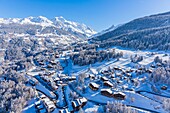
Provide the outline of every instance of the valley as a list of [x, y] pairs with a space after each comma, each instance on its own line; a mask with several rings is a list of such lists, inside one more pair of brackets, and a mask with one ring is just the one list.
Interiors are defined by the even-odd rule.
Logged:
[[0, 19], [0, 99], [2, 100], [0, 103], [0, 112], [21, 113], [170, 113], [170, 74], [169, 27], [169, 13], [164, 13], [162, 14], [152, 15], [137, 19], [125, 24], [107, 29], [102, 32], [96, 34], [96, 32], [86, 25], [75, 22], [68, 21], [62, 17], [56, 17], [52, 20], [42, 16], [36, 17]]

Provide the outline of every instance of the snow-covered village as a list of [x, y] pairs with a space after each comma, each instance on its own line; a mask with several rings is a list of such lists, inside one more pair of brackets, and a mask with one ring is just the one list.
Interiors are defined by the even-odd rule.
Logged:
[[[97, 31], [80, 22], [76, 22], [68, 20], [61, 16], [55, 17], [51, 19], [44, 16], [31, 16], [20, 18], [10, 18], [0, 17], [0, 113], [170, 113], [170, 27], [170, 12], [165, 12], [167, 13], [147, 14], [151, 16], [140, 17], [116, 26], [113, 25], [109, 28], [100, 32]], [[58, 4], [55, 1], [53, 5]], [[1, 9], [1, 2], [0, 4], [0, 11]], [[160, 2], [159, 0], [155, 4]]]

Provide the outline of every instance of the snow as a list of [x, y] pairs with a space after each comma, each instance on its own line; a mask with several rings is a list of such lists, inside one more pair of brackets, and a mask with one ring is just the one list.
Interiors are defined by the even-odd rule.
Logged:
[[[98, 105], [106, 105], [108, 101], [118, 102], [116, 101], [122, 102], [122, 103], [132, 107], [134, 109], [139, 109], [140, 112], [150, 111], [151, 112], [159, 112], [163, 113], [166, 112], [162, 109], [162, 105], [161, 102], [164, 98], [165, 100], [169, 94], [167, 91], [161, 91], [161, 94], [157, 95], [156, 94], [152, 94], [153, 92], [151, 87], [151, 83], [144, 82], [144, 83], [141, 82], [143, 78], [144, 77], [148, 78], [148, 74], [143, 74], [139, 76], [136, 75], [135, 71], [131, 73], [128, 73], [132, 75], [132, 79], [136, 79], [140, 81], [140, 85], [139, 86], [135, 86], [125, 80], [121, 80], [123, 84], [119, 84], [116, 88], [107, 88], [107, 89], [101, 84], [105, 83], [101, 81], [100, 77], [106, 78], [105, 79], [109, 80], [109, 84], [113, 83], [112, 79], [101, 74], [100, 72], [103, 70], [108, 70], [109, 67], [114, 68], [112, 67], [116, 67], [124, 69], [124, 72], [131, 69], [136, 70], [135, 65], [136, 64], [140, 64], [146, 66], [148, 66], [153, 63], [155, 57], [158, 56], [164, 60], [168, 60], [170, 56], [166, 56], [165, 57], [164, 52], [157, 52], [156, 54], [152, 55], [150, 54], [154, 51], [132, 51], [134, 50], [116, 48], [116, 52], [123, 52], [124, 56], [118, 60], [116, 59], [111, 59], [108, 61], [104, 60], [103, 62], [98, 62], [89, 66], [83, 66], [73, 65], [71, 60], [68, 60], [68, 66], [64, 68], [64, 71], [61, 71], [59, 75], [54, 76], [52, 77], [56, 77], [56, 80], [66, 77], [66, 74], [72, 75], [73, 74], [76, 76], [82, 73], [90, 74], [95, 75], [95, 80], [87, 80], [85, 84], [85, 94], [80, 91], [75, 88], [77, 87], [70, 88], [73, 84], [71, 83], [63, 89], [60, 86], [58, 91], [55, 92], [57, 92], [59, 97], [57, 101], [57, 106], [63, 107], [68, 106], [65, 108], [71, 109], [71, 100], [69, 96], [71, 90], [77, 93], [81, 97], [85, 97], [82, 99], [78, 99], [74, 102], [75, 106], [80, 103], [88, 101], [83, 110], [88, 113], [95, 111], [101, 107]], [[118, 94], [124, 95], [126, 96], [125, 100], [119, 100], [115, 98], [108, 97], [101, 94], [101, 91], [106, 91], [110, 93], [111, 94]], [[142, 55], [145, 59], [137, 63], [132, 63], [130, 58], [131, 54], [133, 57], [135, 54]], [[36, 89], [40, 90], [50, 97], [53, 96], [45, 87], [39, 86], [37, 84]], [[68, 54], [68, 51], [64, 51], [61, 58], [56, 59], [56, 61], [60, 61], [64, 67], [65, 66], [66, 66], [64, 62], [61, 61], [66, 60], [64, 56]], [[90, 82], [93, 86], [98, 87], [100, 88], [96, 91], [92, 91], [88, 86]], [[38, 72], [32, 72], [33, 70], [34, 69], [30, 70], [29, 74], [34, 75], [38, 74], [36, 73]], [[117, 71], [113, 73], [115, 74], [114, 75], [120, 74], [122, 72], [118, 71]], [[134, 89], [134, 91], [128, 91], [128, 89]], [[59, 109], [55, 109], [54, 113], [59, 111], [57, 110]], [[159, 98], [160, 100], [156, 100]], [[144, 91], [142, 92], [139, 91]]]
[[87, 34], [85, 35], [90, 36], [96, 33], [96, 32], [91, 29], [85, 25], [84, 24], [80, 24], [76, 22], [72, 22], [65, 19], [61, 16], [59, 17], [54, 17], [56, 18], [51, 20], [55, 23], [53, 24], [56, 24], [58, 28], [62, 28], [66, 30], [67, 31], [70, 29], [75, 32], [80, 32], [78, 33]]
[[[36, 101], [35, 97], [34, 99], [33, 99], [29, 101], [28, 102], [28, 106], [23, 109], [23, 113], [35, 113], [36, 111], [34, 104]], [[40, 102], [39, 100], [38, 102]]]
[[95, 87], [98, 88], [99, 88], [99, 85], [93, 82], [90, 83], [90, 84]]
[[37, 84], [35, 87], [37, 90], [42, 92], [46, 95], [51, 98], [55, 98], [54, 94], [50, 94], [52, 93], [42, 85], [41, 84]]
[[[61, 29], [68, 32], [68, 35], [60, 34], [62, 33], [57, 33], [57, 31], [53, 33], [41, 34], [41, 32], [37, 32], [36, 35], [38, 37], [59, 37], [64, 41], [60, 41], [64, 43], [67, 42], [68, 44], [69, 40], [71, 42], [75, 42], [75, 40], [78, 40], [79, 36], [79, 34], [77, 37], [76, 33], [78, 33], [82, 34], [86, 38], [96, 33], [96, 32], [89, 27], [84, 24], [76, 23], [78, 22], [69, 21], [65, 19], [62, 17], [56, 17], [53, 19], [49, 19], [45, 17], [41, 16], [35, 17], [33, 17], [29, 16], [31, 17], [21, 18], [0, 18], [0, 24], [12, 24], [29, 25], [33, 25], [42, 26], [42, 28], [41, 30], [45, 29], [47, 27], [52, 27]], [[21, 36], [25, 36], [22, 34], [18, 34], [12, 33], [14, 34], [18, 37]], [[63, 37], [65, 40], [62, 39]]]
[[111, 89], [101, 89], [102, 93], [104, 91], [109, 92], [109, 94], [112, 94], [113, 93]]

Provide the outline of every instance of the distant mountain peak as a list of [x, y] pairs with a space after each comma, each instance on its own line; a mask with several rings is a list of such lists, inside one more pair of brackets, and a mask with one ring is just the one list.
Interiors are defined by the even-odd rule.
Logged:
[[[92, 35], [96, 33], [94, 30], [84, 24], [67, 20], [63, 17], [62, 16], [56, 17], [52, 19], [48, 19], [47, 17], [41, 16], [34, 17], [32, 16], [28, 16], [30, 17], [22, 18], [0, 18], [0, 26], [14, 27], [13, 28], [11, 32], [21, 32], [16, 30], [16, 26], [17, 28], [21, 27], [22, 31], [24, 32], [28, 32], [26, 31], [24, 31], [25, 28], [25, 30], [29, 29], [29, 33], [41, 36], [46, 35], [57, 36], [62, 37], [64, 36], [69, 37], [71, 36], [81, 38], [87, 38]], [[27, 28], [28, 25], [31, 28]], [[23, 28], [24, 26], [24, 29], [22, 29]], [[31, 30], [32, 28], [32, 32]]]

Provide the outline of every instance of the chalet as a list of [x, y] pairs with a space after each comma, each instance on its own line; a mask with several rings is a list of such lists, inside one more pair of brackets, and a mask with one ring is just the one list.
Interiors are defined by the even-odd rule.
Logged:
[[122, 84], [124, 82], [120, 80], [117, 80], [118, 85], [119, 84]]
[[47, 97], [45, 95], [41, 95], [40, 97], [41, 99], [45, 99]]
[[56, 108], [54, 104], [55, 103], [48, 103], [47, 102], [46, 107], [48, 111], [49, 112], [55, 111], [53, 110]]
[[55, 81], [60, 81], [60, 78], [58, 77], [53, 78], [54, 81], [57, 82]]
[[48, 63], [47, 68], [53, 68], [53, 66], [49, 64]]
[[124, 74], [129, 73], [124, 70], [122, 70], [122, 74]]
[[125, 76], [122, 78], [125, 80], [128, 78]]
[[39, 65], [44, 65], [44, 63], [43, 62], [39, 62]]
[[113, 84], [109, 81], [104, 81], [103, 85], [104, 83], [104, 86], [110, 87], [113, 87]]
[[112, 93], [111, 89], [101, 89], [101, 94], [108, 97], [113, 97], [113, 91]]
[[56, 108], [53, 102], [48, 98], [44, 98], [43, 101], [48, 112], [51, 112]]
[[114, 72], [106, 71], [107, 70], [101, 72], [101, 73], [106, 76], [108, 76], [114, 74]]
[[95, 75], [93, 74], [89, 74], [89, 78], [91, 79], [95, 79]]
[[83, 107], [87, 102], [87, 99], [83, 97], [84, 98], [80, 98], [79, 100]]
[[126, 69], [126, 73], [129, 73], [133, 70], [130, 69]]
[[115, 78], [115, 74], [113, 74], [109, 77], [114, 78]]
[[125, 94], [121, 92], [114, 92], [113, 95], [113, 97], [117, 99], [124, 100], [126, 98], [126, 94]]
[[114, 67], [115, 70], [117, 70], [121, 71], [122, 69], [118, 67]]
[[75, 101], [72, 101], [72, 105], [73, 109], [77, 111], [78, 110], [84, 106], [87, 102], [87, 99], [83, 97], [83, 98], [76, 99]]
[[135, 72], [136, 69], [130, 69], [130, 72]]
[[50, 61], [50, 62], [52, 65], [56, 65], [58, 64], [54, 61]]
[[73, 76], [69, 77], [69, 79], [70, 81], [75, 80], [76, 80], [76, 76]]
[[167, 86], [164, 85], [160, 88], [163, 90], [167, 90]]
[[98, 90], [99, 89], [99, 85], [93, 82], [92, 81], [89, 85], [90, 89], [94, 90]]
[[42, 101], [37, 101], [36, 103], [35, 101], [35, 106], [37, 106], [41, 105]]
[[150, 67], [155, 68], [156, 68], [156, 66], [152, 64]]
[[105, 71], [100, 72], [103, 74], [109, 73], [109, 71], [105, 70]]
[[152, 73], [154, 71], [151, 69], [147, 69], [146, 72], [148, 73]]
[[108, 81], [108, 78], [104, 76], [102, 76], [101, 79], [103, 81]]
[[98, 74], [98, 70], [97, 72], [96, 69], [90, 68], [88, 70], [89, 73], [96, 75]]
[[130, 73], [126, 73], [127, 78], [128, 77], [132, 77]]
[[59, 58], [59, 55], [57, 54], [56, 53], [55, 58]]

